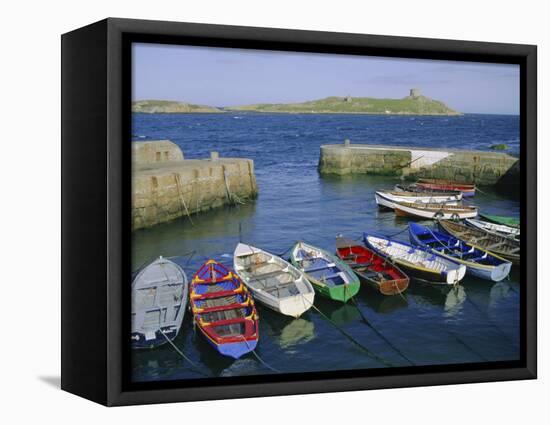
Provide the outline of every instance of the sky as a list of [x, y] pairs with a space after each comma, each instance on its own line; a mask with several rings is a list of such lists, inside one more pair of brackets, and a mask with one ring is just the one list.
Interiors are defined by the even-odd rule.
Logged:
[[259, 103], [282, 103], [299, 102], [333, 96], [371, 97], [382, 98], [402, 98], [408, 95], [410, 88], [418, 88], [423, 95], [446, 103], [449, 107], [464, 113], [509, 114], [519, 114], [519, 65], [409, 59], [289, 52], [135, 43], [132, 48], [132, 100], [156, 99], [161, 100], [173, 100], [197, 104], [223, 107]]

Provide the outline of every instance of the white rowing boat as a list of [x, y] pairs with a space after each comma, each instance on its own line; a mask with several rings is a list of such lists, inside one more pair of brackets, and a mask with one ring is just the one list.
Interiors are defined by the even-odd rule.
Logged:
[[488, 232], [494, 233], [500, 236], [504, 236], [509, 237], [516, 239], [520, 238], [520, 228], [511, 227], [506, 225], [498, 224], [476, 219], [466, 219], [465, 222], [472, 227], [487, 231]]
[[364, 241], [367, 246], [384, 257], [389, 259], [411, 277], [436, 284], [451, 285], [457, 284], [464, 276], [466, 272], [466, 267], [450, 259], [445, 258], [437, 253], [400, 241], [381, 236], [364, 233]]
[[394, 211], [397, 216], [414, 217], [428, 219], [450, 219], [455, 220], [469, 218], [475, 218], [478, 214], [478, 208], [473, 206], [460, 206], [431, 203], [418, 203], [394, 202]]
[[419, 193], [407, 192], [385, 191], [375, 191], [375, 198], [377, 205], [385, 208], [394, 209], [396, 203], [404, 202], [407, 203], [434, 204], [457, 205], [461, 195], [434, 195], [427, 193], [423, 194]]
[[314, 289], [303, 273], [290, 263], [275, 255], [247, 244], [239, 243], [234, 252], [234, 270], [251, 292], [255, 299], [273, 310], [285, 315], [297, 318], [311, 307], [314, 301]]

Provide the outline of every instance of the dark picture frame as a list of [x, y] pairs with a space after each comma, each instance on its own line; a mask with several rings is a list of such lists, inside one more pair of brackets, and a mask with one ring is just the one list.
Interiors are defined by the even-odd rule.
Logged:
[[[537, 375], [536, 271], [537, 261], [536, 171], [537, 109], [537, 46], [525, 45], [337, 33], [110, 18], [62, 35], [62, 389], [105, 405], [121, 405], [280, 395], [528, 379], [535, 379]], [[521, 205], [522, 251], [520, 325], [521, 359], [516, 361], [437, 366], [421, 366], [385, 369], [272, 375], [148, 383], [132, 383], [129, 378], [129, 316], [131, 269], [130, 255], [131, 245], [131, 149], [130, 144], [131, 110], [130, 45], [134, 42], [327, 53], [520, 64]]]

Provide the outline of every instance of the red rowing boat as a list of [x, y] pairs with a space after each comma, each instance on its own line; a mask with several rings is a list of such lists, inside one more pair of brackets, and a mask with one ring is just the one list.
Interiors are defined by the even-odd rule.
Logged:
[[195, 274], [191, 283], [190, 296], [190, 304], [194, 317], [195, 322], [209, 343], [221, 354], [237, 359], [243, 355], [254, 350], [257, 344], [259, 336], [259, 321], [253, 299], [239, 277], [221, 264], [211, 259], [206, 262]]
[[359, 278], [367, 283], [383, 295], [393, 295], [402, 293], [407, 289], [409, 282], [409, 277], [400, 269], [394, 264], [358, 242], [339, 236], [336, 239], [337, 256], [348, 264]]
[[462, 192], [463, 196], [474, 196], [476, 188], [474, 184], [460, 183], [448, 180], [440, 179], [420, 179], [416, 184], [417, 187], [419, 187], [431, 190], [450, 191], [458, 191]]

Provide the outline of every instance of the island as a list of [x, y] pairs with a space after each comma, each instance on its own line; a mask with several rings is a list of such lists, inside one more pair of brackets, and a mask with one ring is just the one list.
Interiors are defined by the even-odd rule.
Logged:
[[274, 104], [267, 103], [225, 107], [216, 107], [169, 100], [141, 100], [132, 102], [132, 112], [137, 113], [160, 114], [209, 113], [240, 112], [270, 113], [309, 114], [355, 114], [400, 115], [428, 115], [455, 116], [464, 114], [450, 108], [444, 103], [427, 97], [421, 94], [419, 89], [410, 89], [410, 94], [404, 98], [398, 99], [347, 96], [343, 97], [333, 96], [315, 100], [298, 103]]
[[410, 89], [410, 94], [402, 99], [391, 99], [364, 97], [339, 97], [335, 96], [300, 103], [278, 104], [257, 104], [224, 108], [224, 110], [272, 113], [304, 113], [319, 114], [323, 113], [368, 114], [407, 115], [436, 115], [453, 116], [463, 114], [450, 108], [440, 101], [434, 100], [420, 94], [419, 89]]
[[132, 112], [137, 113], [160, 114], [194, 113], [222, 113], [223, 111], [219, 108], [203, 105], [199, 105], [182, 102], [165, 100], [141, 100], [132, 102]]

